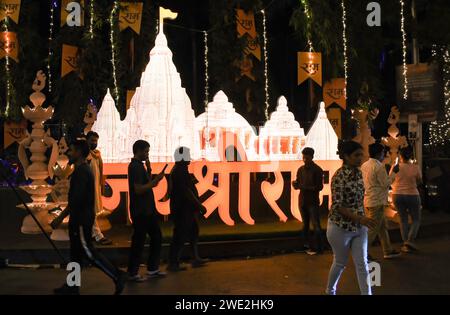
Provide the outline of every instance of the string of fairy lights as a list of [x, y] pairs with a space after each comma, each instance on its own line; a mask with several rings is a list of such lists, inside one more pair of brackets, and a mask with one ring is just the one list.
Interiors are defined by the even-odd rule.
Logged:
[[263, 40], [264, 62], [264, 75], [265, 81], [264, 85], [265, 93], [265, 117], [267, 121], [269, 118], [269, 86], [268, 65], [268, 60], [267, 41], [268, 43], [267, 36], [267, 30], [266, 25], [266, 23], [267, 25], [265, 9], [261, 10], [261, 11], [263, 18]]
[[114, 86], [113, 87], [114, 93], [113, 97], [118, 105], [119, 101], [119, 90], [117, 76], [116, 54], [117, 48], [116, 42], [115, 25], [115, 21], [118, 13], [120, 9], [119, 1], [114, 1], [113, 7], [111, 11], [110, 20], [110, 32], [111, 54], [111, 60], [113, 76], [113, 82]]
[[342, 10], [342, 31], [343, 47], [344, 67], [344, 78], [345, 82], [344, 93], [345, 98], [347, 98], [347, 91], [348, 71], [348, 64], [347, 43], [347, 14], [346, 9], [345, 0], [342, 0], [341, 4]]
[[52, 77], [51, 64], [52, 60], [51, 60], [53, 55], [52, 46], [54, 31], [54, 13], [55, 9], [57, 6], [57, 2], [56, 0], [52, 0], [50, 4], [50, 15], [49, 34], [48, 43], [49, 47], [48, 48], [47, 69], [47, 72], [48, 90], [50, 94], [52, 91]]
[[430, 145], [435, 146], [444, 145], [449, 142], [450, 138], [450, 53], [448, 47], [440, 47], [438, 53], [436, 46], [433, 46], [432, 54], [434, 58], [440, 58], [443, 63], [442, 72], [443, 70], [444, 84], [444, 119], [441, 121], [435, 121], [430, 124]]
[[308, 28], [307, 34], [307, 38], [309, 50], [309, 52], [313, 52], [314, 50], [313, 44], [312, 42], [310, 30], [311, 30], [312, 20], [312, 13], [309, 4], [307, 0], [301, 0], [302, 6], [303, 6], [307, 22], [307, 30]]
[[89, 3], [89, 15], [90, 19], [89, 28], [89, 37], [91, 41], [94, 37], [94, 21], [95, 15], [94, 4], [94, 0], [90, 0]]
[[[12, 83], [11, 73], [10, 62], [10, 57], [6, 53], [5, 60], [5, 65], [6, 87], [6, 101], [5, 116], [8, 117], [10, 112], [11, 99], [13, 86]], [[1, 34], [5, 36], [5, 40], [6, 48], [10, 46], [9, 40], [10, 41], [8, 34], [9, 30], [8, 25], [8, 19], [5, 15], [4, 22], [4, 27], [5, 33]]]
[[404, 91], [403, 98], [406, 100], [408, 97], [408, 87], [407, 66], [407, 36], [405, 28], [405, 1], [403, 0], [399, 0], [400, 2], [401, 9], [400, 10], [401, 18], [401, 22], [402, 44], [402, 49], [403, 67], [404, 87]]
[[206, 31], [203, 32], [204, 36], [204, 53], [205, 73], [205, 99], [204, 101], [205, 105], [205, 109], [208, 103], [209, 97], [209, 72], [208, 53], [208, 32]]

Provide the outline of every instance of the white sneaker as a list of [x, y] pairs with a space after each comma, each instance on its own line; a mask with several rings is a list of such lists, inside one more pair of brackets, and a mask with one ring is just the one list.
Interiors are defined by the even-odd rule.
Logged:
[[137, 275], [131, 275], [128, 277], [128, 281], [140, 283], [141, 282], [143, 282], [147, 280], [147, 277], [142, 276], [139, 274], [135, 274]]
[[160, 270], [155, 270], [157, 271], [147, 271], [146, 274], [149, 278], [166, 277], [167, 275], [167, 273]]

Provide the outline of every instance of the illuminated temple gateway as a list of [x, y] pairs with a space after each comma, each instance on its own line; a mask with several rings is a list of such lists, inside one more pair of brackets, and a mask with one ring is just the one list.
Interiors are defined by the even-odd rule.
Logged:
[[315, 148], [317, 160], [338, 160], [336, 155], [338, 139], [327, 118], [325, 110], [322, 104], [317, 118], [307, 136], [288, 108], [287, 101], [283, 96], [279, 98], [277, 107], [263, 127], [259, 131], [259, 136], [254, 128], [235, 110], [233, 105], [221, 90], [207, 106], [206, 111], [196, 118], [189, 98], [181, 83], [181, 78], [172, 60], [172, 53], [169, 48], [164, 34], [161, 30], [157, 36], [154, 48], [150, 51], [150, 60], [141, 78], [141, 83], [132, 99], [125, 119], [121, 121], [113, 99], [108, 91], [92, 129], [100, 134], [99, 145], [105, 163], [127, 163], [132, 156], [132, 144], [139, 139], [143, 139], [151, 143], [150, 158], [152, 162], [172, 162], [175, 149], [180, 146], [190, 147], [193, 159], [205, 159], [211, 161], [224, 161], [228, 159], [229, 148], [236, 147], [240, 161], [284, 161], [301, 159], [301, 150], [306, 145]]

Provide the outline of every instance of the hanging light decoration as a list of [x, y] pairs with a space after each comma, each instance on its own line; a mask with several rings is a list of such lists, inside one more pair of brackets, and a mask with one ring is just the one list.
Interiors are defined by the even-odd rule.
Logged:
[[345, 3], [345, 0], [342, 0], [341, 4], [342, 10], [342, 20], [343, 32], [342, 36], [343, 42], [343, 46], [344, 66], [344, 74], [345, 82], [344, 93], [346, 99], [347, 97], [347, 91], [348, 71], [348, 65], [347, 44], [347, 30], [346, 32], [347, 26], [347, 15]]
[[114, 1], [113, 7], [111, 11], [110, 20], [110, 38], [112, 58], [111, 60], [113, 77], [114, 91], [114, 98], [116, 102], [116, 107], [119, 101], [119, 92], [116, 69], [116, 54], [117, 46], [116, 42], [115, 25], [115, 20], [119, 10], [120, 10], [120, 6], [118, 1]]
[[266, 19], [266, 15], [264, 10], [261, 10], [261, 11], [263, 18], [263, 36], [264, 44], [263, 42], [264, 58], [264, 66], [265, 88], [265, 115], [266, 121], [269, 120], [269, 86], [268, 67], [268, 63], [267, 38]]
[[311, 33], [312, 17], [312, 13], [307, 0], [301, 0], [305, 13], [305, 14], [307, 21], [307, 30], [308, 28], [307, 34], [307, 38], [309, 50], [309, 52], [313, 52], [314, 50], [311, 37]]
[[400, 0], [401, 12], [401, 22], [402, 44], [402, 49], [403, 67], [404, 87], [404, 91], [403, 98], [406, 100], [408, 96], [408, 88], [407, 67], [407, 37], [405, 29], [405, 4], [404, 0]]
[[[6, 53], [5, 60], [6, 58], [5, 63], [6, 83], [6, 104], [5, 115], [7, 118], [10, 114], [11, 97], [12, 91], [12, 81], [11, 76], [10, 61], [10, 57]], [[6, 47], [9, 47], [9, 40], [8, 33], [5, 33], [6, 39]], [[7, 21], [5, 21], [6, 28], [6, 32], [8, 32]]]
[[53, 56], [52, 45], [53, 40], [54, 24], [54, 10], [57, 6], [58, 5], [56, 0], [52, 0], [50, 4], [50, 19], [49, 30], [48, 47], [47, 70], [47, 74], [48, 90], [50, 94], [52, 91], [52, 81], [51, 64], [51, 60]]
[[95, 15], [94, 6], [94, 0], [90, 0], [89, 3], [89, 14], [90, 18], [89, 31], [89, 38], [92, 40], [94, 37], [94, 19]]
[[439, 52], [436, 50], [436, 46], [433, 46], [432, 54], [434, 58], [439, 58], [443, 61], [443, 65], [444, 91], [444, 96], [445, 100], [444, 107], [444, 119], [441, 121], [435, 121], [430, 124], [430, 145], [432, 146], [445, 145], [449, 141], [450, 131], [450, 53], [448, 48], [440, 47]]
[[207, 31], [203, 31], [204, 37], [204, 53], [205, 73], [205, 109], [207, 105], [209, 98], [209, 73], [208, 54], [208, 33]]

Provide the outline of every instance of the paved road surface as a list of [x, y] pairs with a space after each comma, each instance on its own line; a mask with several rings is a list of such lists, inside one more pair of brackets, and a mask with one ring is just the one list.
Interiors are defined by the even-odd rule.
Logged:
[[[305, 294], [323, 294], [328, 272], [332, 259], [331, 252], [318, 256], [310, 256], [300, 253], [295, 253], [268, 257], [214, 261], [204, 268], [192, 269], [176, 274], [170, 274], [164, 279], [153, 279], [141, 284], [129, 283], [123, 294], [191, 294], [195, 295], [210, 294], [234, 294], [238, 295], [253, 294], [286, 294], [290, 295]], [[436, 239], [427, 239], [418, 243], [422, 249], [419, 253], [405, 255], [395, 260], [381, 260], [381, 286], [374, 289], [374, 294], [450, 294], [450, 237]], [[65, 279], [66, 274], [64, 270], [52, 270], [48, 269], [34, 270], [2, 269], [0, 273], [0, 294], [52, 294], [52, 289], [60, 285]], [[111, 294], [114, 286], [107, 277], [93, 267], [83, 272], [81, 293], [86, 294]], [[354, 269], [351, 261], [340, 282], [339, 294], [359, 294]], [[376, 247], [373, 251], [376, 257], [381, 257], [380, 247]]]

